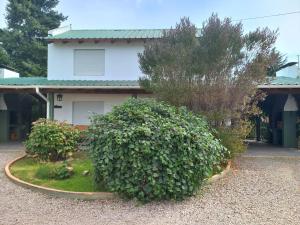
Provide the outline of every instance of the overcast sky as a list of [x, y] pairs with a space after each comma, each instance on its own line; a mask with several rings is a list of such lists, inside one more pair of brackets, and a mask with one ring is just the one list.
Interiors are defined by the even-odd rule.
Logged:
[[[190, 17], [191, 21], [199, 27], [213, 12], [217, 13], [221, 17], [230, 17], [234, 20], [253, 17], [300, 11], [300, 0], [201, 0], [60, 0], [57, 9], [65, 15], [68, 16], [68, 20], [63, 24], [72, 24], [72, 29], [83, 29], [92, 28], [105, 29], [138, 28], [168, 28], [175, 25], [181, 17], [185, 16]], [[258, 27], [263, 27], [267, 26], [272, 29], [279, 29], [280, 34], [276, 45], [280, 51], [288, 56], [290, 61], [297, 59], [297, 54], [300, 54], [300, 13], [283, 16], [243, 21], [245, 31], [253, 30]], [[5, 7], [7, 0], [0, 0], [0, 28], [5, 27]]]

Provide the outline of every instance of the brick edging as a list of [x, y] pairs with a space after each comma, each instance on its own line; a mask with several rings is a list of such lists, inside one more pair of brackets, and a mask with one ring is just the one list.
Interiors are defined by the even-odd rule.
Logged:
[[232, 165], [232, 161], [230, 160], [229, 160], [227, 165], [226, 167], [221, 173], [213, 175], [213, 176], [207, 179], [207, 183], [213, 183], [218, 180], [222, 178], [228, 174], [231, 169]]

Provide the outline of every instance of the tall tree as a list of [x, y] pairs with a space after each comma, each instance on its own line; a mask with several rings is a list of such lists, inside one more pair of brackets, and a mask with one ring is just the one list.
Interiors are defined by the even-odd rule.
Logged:
[[8, 55], [4, 48], [1, 46], [2, 43], [0, 43], [0, 67], [2, 65], [10, 66], [10, 60]]
[[277, 36], [277, 31], [272, 31], [267, 28], [259, 29], [245, 34], [241, 23], [234, 23], [228, 18], [222, 20], [213, 14], [198, 30], [187, 18], [183, 18], [179, 24], [173, 29], [165, 30], [162, 39], [147, 43], [144, 52], [139, 55], [140, 67], [145, 75], [140, 82], [142, 86], [153, 91], [157, 98], [178, 106], [186, 106], [191, 110], [205, 115], [215, 128], [234, 127], [242, 128], [236, 133], [242, 134], [241, 130], [248, 130], [245, 121], [251, 116], [260, 113], [256, 103], [264, 96], [257, 89], [257, 85], [266, 79], [267, 71], [269, 67], [282, 61], [282, 57], [274, 46]]
[[59, 27], [62, 21], [66, 20], [66, 17], [56, 11], [55, 8], [59, 1], [57, 0], [9, 0], [6, 9], [6, 14], [7, 28], [0, 30], [0, 42], [2, 42], [2, 46], [8, 54], [10, 61], [10, 65], [17, 69], [21, 74], [23, 76], [46, 76], [47, 70], [47, 44], [44, 38], [47, 36], [47, 31]]

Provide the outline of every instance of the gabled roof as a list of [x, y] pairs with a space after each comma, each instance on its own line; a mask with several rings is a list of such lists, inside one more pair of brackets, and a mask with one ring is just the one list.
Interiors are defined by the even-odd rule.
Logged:
[[51, 41], [52, 40], [75, 40], [80, 39], [84, 40], [89, 39], [152, 39], [161, 38], [163, 34], [164, 29], [111, 29], [113, 30], [105, 29], [102, 29], [98, 30], [69, 30], [59, 34], [47, 37], [47, 40]]
[[20, 78], [4, 78], [0, 79], [0, 87], [13, 88], [32, 87], [37, 86], [43, 88], [54, 88], [52, 87], [58, 88], [62, 87], [67, 88], [123, 88], [140, 88], [138, 81], [134, 80], [49, 80], [44, 77], [22, 77]]

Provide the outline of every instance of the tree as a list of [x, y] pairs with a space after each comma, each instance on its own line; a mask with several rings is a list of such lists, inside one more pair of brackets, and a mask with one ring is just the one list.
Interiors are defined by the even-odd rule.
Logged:
[[4, 65], [9, 66], [10, 64], [10, 60], [8, 55], [4, 48], [1, 46], [1, 42], [0, 44], [0, 65]]
[[187, 18], [183, 18], [175, 27], [165, 31], [161, 40], [146, 43], [144, 52], [139, 55], [140, 67], [145, 75], [140, 81], [142, 86], [153, 91], [157, 98], [178, 106], [182, 105], [186, 106], [191, 110], [206, 115], [211, 125], [218, 129], [226, 127], [237, 128], [245, 128], [248, 117], [260, 113], [256, 103], [263, 98], [263, 94], [259, 93], [257, 85], [266, 79], [267, 70], [270, 66], [281, 61], [282, 57], [274, 47], [277, 36], [277, 31], [272, 31], [267, 28], [260, 29], [244, 34], [242, 23], [234, 23], [228, 18], [220, 19], [214, 13], [203, 25], [201, 29], [197, 29]]
[[15, 68], [24, 76], [46, 76], [47, 68], [47, 44], [45, 38], [47, 35], [47, 31], [59, 27], [62, 21], [66, 20], [66, 17], [54, 10], [58, 3], [58, 0], [9, 0], [6, 8], [7, 14], [6, 13], [7, 28], [0, 30], [0, 39], [3, 47], [9, 56], [11, 65]]

